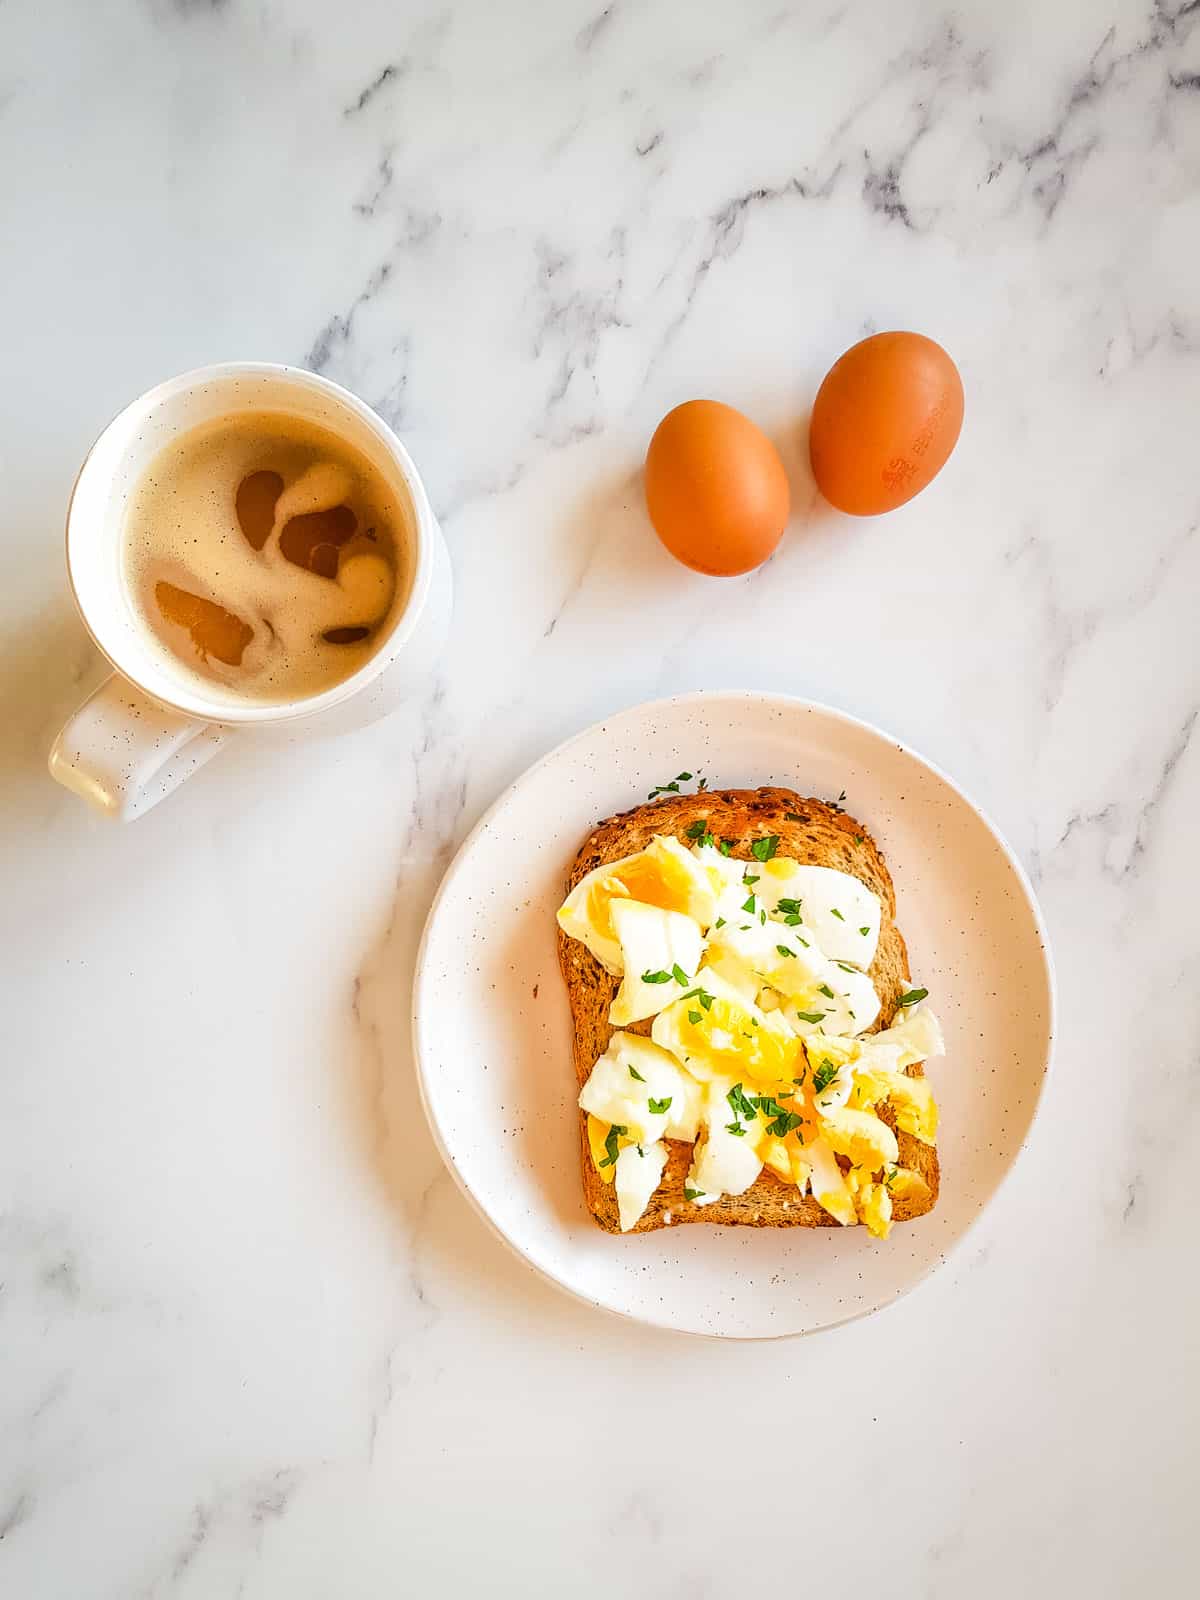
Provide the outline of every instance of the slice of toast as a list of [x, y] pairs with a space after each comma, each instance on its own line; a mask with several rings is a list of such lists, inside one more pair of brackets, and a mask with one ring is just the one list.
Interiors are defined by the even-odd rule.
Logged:
[[[895, 923], [895, 893], [884, 859], [865, 827], [835, 806], [782, 788], [766, 787], [755, 790], [723, 790], [662, 798], [602, 822], [584, 842], [570, 869], [567, 892], [592, 869], [642, 850], [656, 834], [671, 835], [688, 845], [687, 828], [701, 819], [716, 838], [730, 842], [732, 856], [752, 861], [751, 842], [770, 835], [778, 836], [777, 854], [850, 873], [870, 888], [882, 903], [880, 938], [870, 975], [881, 1000], [880, 1016], [870, 1032], [889, 1026], [911, 981], [905, 943]], [[661, 1183], [632, 1232], [644, 1232], [674, 1224], [706, 1223], [768, 1227], [840, 1226], [817, 1202], [765, 1169], [747, 1192], [700, 1207], [684, 1199], [684, 1183], [693, 1158], [693, 1145], [668, 1140], [669, 1157]], [[615, 1031], [607, 1016], [619, 984], [583, 944], [558, 930], [559, 964], [566, 984], [574, 1026], [574, 1062], [581, 1087]], [[893, 1221], [906, 1221], [932, 1209], [939, 1189], [937, 1149], [898, 1129], [890, 1106], [882, 1102], [878, 1112], [898, 1134], [900, 1164], [921, 1174], [929, 1188], [928, 1197], [900, 1199], [894, 1202]], [[601, 1180], [589, 1153], [585, 1113], [578, 1113], [585, 1201], [601, 1229], [620, 1232], [615, 1187]], [[627, 1030], [649, 1036], [649, 1019]], [[914, 1065], [908, 1074], [920, 1077], [923, 1068]]]

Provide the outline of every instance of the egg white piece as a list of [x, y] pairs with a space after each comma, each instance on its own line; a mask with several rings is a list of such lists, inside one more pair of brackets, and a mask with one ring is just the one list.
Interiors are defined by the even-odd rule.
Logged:
[[889, 1028], [861, 1041], [864, 1064], [875, 1068], [898, 1070], [933, 1057], [945, 1056], [944, 1036], [936, 1014], [921, 1004], [911, 1009], [902, 1010]]
[[610, 917], [620, 945], [624, 975], [622, 984], [610, 1007], [609, 1021], [620, 1028], [654, 1015], [684, 991], [674, 975], [665, 982], [645, 982], [645, 974], [673, 973], [676, 968], [686, 975], [688, 986], [700, 965], [703, 942], [700, 926], [690, 917], [631, 900], [613, 900]]
[[615, 893], [624, 894], [619, 878], [620, 869], [639, 857], [630, 856], [597, 868], [585, 875], [570, 893], [557, 913], [558, 924], [567, 935], [580, 941], [602, 964], [611, 975], [620, 976], [623, 970], [621, 950], [618, 941], [596, 925], [591, 912], [592, 892], [612, 879]]
[[624, 969], [618, 936], [611, 924], [610, 907], [619, 900], [633, 900], [681, 913], [695, 920], [703, 931], [715, 918], [718, 886], [694, 853], [670, 836], [655, 836], [645, 850], [595, 868], [576, 885], [556, 914], [559, 924], [568, 936], [580, 940], [614, 976], [620, 976]]
[[[763, 1163], [757, 1149], [763, 1134], [761, 1119], [745, 1124], [736, 1116], [727, 1098], [734, 1081], [728, 1078], [715, 1078], [705, 1087], [704, 1140], [697, 1147], [687, 1182], [688, 1187], [699, 1190], [707, 1197], [718, 1198], [724, 1194], [739, 1196], [752, 1185], [761, 1172]], [[742, 1125], [746, 1131], [740, 1136], [728, 1131], [732, 1124]]]
[[708, 874], [718, 900], [725, 898], [742, 884], [748, 864], [744, 861], [725, 854], [713, 845], [706, 844], [694, 846], [693, 855]]
[[643, 1215], [651, 1197], [659, 1185], [669, 1154], [661, 1142], [648, 1145], [626, 1145], [620, 1152], [616, 1161], [614, 1182], [621, 1232], [629, 1231]]
[[832, 1036], [855, 1036], [864, 1032], [877, 1018], [880, 1008], [879, 996], [867, 974], [839, 966], [833, 962], [823, 962], [818, 973], [818, 982], [803, 992], [780, 997], [781, 1008], [793, 1029], [804, 1038], [817, 1031]]
[[855, 877], [836, 869], [804, 864], [779, 856], [766, 864], [756, 890], [759, 901], [773, 918], [785, 915], [779, 911], [779, 900], [799, 902], [801, 916], [824, 954], [832, 960], [842, 960], [864, 970], [872, 964], [878, 944], [882, 909], [879, 898]]
[[705, 968], [711, 974], [717, 974], [745, 1006], [752, 1006], [756, 1003], [761, 987], [761, 980], [745, 963], [726, 946], [715, 947], [710, 944], [705, 953]]
[[[671, 1054], [644, 1037], [626, 1032], [618, 1032], [612, 1036], [605, 1054], [600, 1060], [612, 1059], [624, 1070], [628, 1085], [628, 1095], [623, 1102], [627, 1113], [630, 1100], [639, 1107], [639, 1127], [644, 1126], [645, 1118], [660, 1115], [665, 1119], [660, 1137], [691, 1142], [696, 1138], [702, 1114], [703, 1087], [682, 1068]], [[604, 1121], [629, 1124], [627, 1116], [604, 1117]], [[666, 1108], [656, 1114], [649, 1111], [650, 1100]], [[622, 1091], [627, 1085], [618, 1072], [615, 1086]]]
[[828, 963], [802, 928], [792, 929], [770, 921], [763, 925], [755, 915], [730, 923], [711, 934], [706, 955], [709, 964], [720, 966], [727, 955], [757, 978], [759, 986], [767, 985], [784, 995], [805, 994], [822, 980]]
[[695, 847], [694, 856], [704, 867], [716, 895], [713, 919], [708, 931], [712, 931], [718, 922], [727, 923], [738, 917], [748, 892], [744, 884], [745, 874], [752, 864], [724, 854], [713, 845]]
[[[605, 1053], [598, 1058], [578, 1097], [579, 1108], [605, 1122], [625, 1128], [629, 1137], [644, 1145], [664, 1137], [681, 1074], [673, 1058], [650, 1042], [622, 1032], [613, 1036]], [[658, 1101], [671, 1096], [672, 1106], [665, 1111], [651, 1112], [648, 1103], [651, 1097]]]
[[818, 1203], [843, 1226], [853, 1225], [857, 1220], [853, 1197], [831, 1147], [821, 1136], [805, 1143], [803, 1156], [810, 1170], [810, 1189]]

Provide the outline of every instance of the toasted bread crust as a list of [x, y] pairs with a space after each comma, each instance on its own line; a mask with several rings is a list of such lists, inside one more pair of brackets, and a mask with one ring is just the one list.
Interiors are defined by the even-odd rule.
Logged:
[[[880, 996], [881, 1013], [871, 1032], [889, 1026], [910, 980], [906, 945], [895, 923], [895, 892], [883, 857], [865, 827], [833, 805], [782, 788], [766, 787], [755, 790], [726, 790], [665, 797], [602, 822], [586, 839], [570, 868], [567, 892], [594, 868], [642, 850], [656, 834], [675, 836], [686, 844], [688, 827], [701, 819], [718, 839], [730, 841], [732, 856], [750, 861], [753, 840], [777, 834], [779, 855], [852, 873], [882, 901], [880, 940], [869, 974]], [[668, 1160], [661, 1183], [633, 1232], [644, 1232], [670, 1225], [704, 1223], [766, 1227], [838, 1227], [838, 1223], [810, 1196], [800, 1197], [796, 1189], [765, 1169], [746, 1193], [700, 1207], [684, 1199], [684, 1183], [692, 1161], [693, 1145], [668, 1140]], [[574, 1063], [581, 1087], [615, 1031], [608, 1021], [608, 1011], [619, 985], [584, 945], [558, 931], [558, 955], [574, 1022]], [[927, 1198], [894, 1201], [893, 1220], [903, 1222], [931, 1210], [938, 1196], [939, 1172], [937, 1149], [898, 1129], [900, 1164], [919, 1172], [931, 1190]], [[588, 1146], [585, 1114], [580, 1113], [581, 1166], [586, 1203], [600, 1228], [620, 1233], [614, 1185], [603, 1181], [593, 1165]], [[879, 1115], [895, 1129], [892, 1109], [884, 1103]], [[651, 1023], [647, 1020], [627, 1030], [649, 1036]], [[910, 1075], [921, 1076], [921, 1067], [909, 1068]]]

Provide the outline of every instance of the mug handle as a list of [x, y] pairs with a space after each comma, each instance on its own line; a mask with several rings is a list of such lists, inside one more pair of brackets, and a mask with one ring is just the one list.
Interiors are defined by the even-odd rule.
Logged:
[[165, 708], [118, 675], [110, 676], [69, 720], [56, 739], [48, 760], [51, 777], [104, 813], [120, 821], [134, 820], [159, 802], [214, 756], [226, 741], [226, 730]]

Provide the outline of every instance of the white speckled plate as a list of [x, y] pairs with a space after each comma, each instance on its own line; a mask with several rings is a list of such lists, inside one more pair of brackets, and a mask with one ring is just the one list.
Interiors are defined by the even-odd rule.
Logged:
[[[1046, 936], [1029, 883], [1009, 847], [948, 778], [891, 737], [832, 709], [785, 697], [725, 692], [688, 695], [635, 707], [581, 733], [537, 763], [504, 794], [464, 843], [434, 900], [417, 963], [413, 1032], [422, 1094], [434, 1136], [465, 1193], [509, 1244], [544, 1275], [586, 1302], [662, 1327], [711, 1336], [766, 1337], [812, 1332], [895, 1302], [943, 1260], [992, 1197], [1028, 1134], [1050, 1058], [1054, 998]], [[648, 790], [684, 769], [707, 776], [711, 789], [778, 783], [819, 797], [847, 793], [847, 809], [869, 826], [888, 857], [915, 981], [928, 987], [947, 1036], [947, 1057], [929, 1066], [941, 1110], [941, 1196], [935, 1211], [875, 1243], [863, 1229], [767, 1230], [689, 1226], [620, 1239], [597, 1230], [582, 1202], [568, 1007], [556, 963], [554, 918], [570, 859], [597, 821], [645, 800]]]

